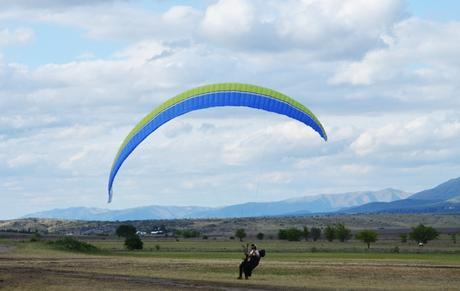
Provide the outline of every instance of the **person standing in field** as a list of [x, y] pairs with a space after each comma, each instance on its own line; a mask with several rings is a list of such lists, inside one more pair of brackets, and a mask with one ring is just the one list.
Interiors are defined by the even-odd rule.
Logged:
[[247, 248], [245, 252], [245, 257], [239, 266], [239, 275], [238, 279], [242, 279], [242, 275], [244, 271], [245, 274], [245, 279], [248, 279], [251, 275], [252, 271], [258, 264], [260, 260], [260, 254], [255, 244], [251, 244], [251, 248], [248, 252]]

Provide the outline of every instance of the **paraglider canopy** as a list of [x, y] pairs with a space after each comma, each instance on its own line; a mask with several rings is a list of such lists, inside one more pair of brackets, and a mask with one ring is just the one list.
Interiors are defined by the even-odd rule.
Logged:
[[269, 89], [253, 85], [237, 83], [222, 83], [198, 87], [184, 92], [164, 102], [147, 115], [135, 126], [124, 140], [119, 149], [115, 157], [110, 173], [108, 187], [109, 197], [108, 202], [110, 203], [112, 199], [112, 188], [115, 177], [123, 162], [140, 143], [163, 124], [179, 116], [189, 112], [210, 107], [233, 106], [243, 106], [267, 111], [284, 115], [299, 121], [312, 128], [325, 140], [327, 140], [327, 135], [322, 125], [313, 113], [303, 105], [297, 101], [279, 92]]

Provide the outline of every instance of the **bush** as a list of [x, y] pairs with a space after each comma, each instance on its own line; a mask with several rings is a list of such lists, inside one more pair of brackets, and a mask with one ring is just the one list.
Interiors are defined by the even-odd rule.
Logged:
[[392, 251], [394, 253], [399, 253], [400, 251], [399, 247], [397, 246], [393, 248]]
[[52, 245], [56, 248], [63, 250], [82, 252], [93, 252], [98, 250], [98, 248], [93, 245], [89, 244], [90, 243], [83, 242], [71, 237], [64, 237], [64, 238], [51, 242]]
[[260, 233], [262, 232], [258, 233], [256, 237], [258, 238], [256, 239], [263, 240], [264, 238], [264, 233]]
[[158, 251], [160, 250], [160, 245], [156, 244], [158, 245], [155, 245], [155, 250]]
[[125, 240], [125, 245], [128, 250], [139, 250], [143, 249], [143, 243], [141, 239], [138, 235], [134, 235], [127, 237]]
[[417, 227], [413, 228], [409, 235], [410, 238], [418, 243], [422, 243], [425, 244], [429, 241], [435, 239], [439, 236], [439, 234], [433, 227], [429, 227], [422, 225], [424, 224], [419, 224]]
[[126, 224], [121, 224], [123, 225], [118, 226], [116, 230], [116, 232], [117, 236], [126, 238], [132, 236], [134, 236], [136, 233], [136, 229], [134, 226]]
[[203, 235], [202, 238], [203, 240], [207, 240], [208, 238], [208, 236], [207, 235]]
[[40, 233], [36, 232], [31, 236], [30, 241], [31, 242], [36, 242], [41, 240], [42, 239], [42, 235]]

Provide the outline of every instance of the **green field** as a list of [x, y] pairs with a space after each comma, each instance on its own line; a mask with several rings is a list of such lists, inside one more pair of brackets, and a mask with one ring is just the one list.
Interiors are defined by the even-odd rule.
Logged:
[[[336, 242], [290, 242], [274, 240], [256, 241], [260, 247], [267, 249], [267, 255], [256, 270], [250, 280], [236, 280], [237, 268], [242, 256], [241, 242], [233, 240], [186, 240], [144, 239], [144, 251], [128, 251], [124, 249], [122, 240], [110, 237], [103, 239], [80, 238], [96, 246], [101, 250], [91, 253], [80, 253], [56, 250], [46, 242], [30, 242], [26, 239], [16, 240], [6, 238], [0, 239], [0, 286], [12, 290], [36, 290], [40, 289], [55, 290], [124, 290], [128, 289], [145, 290], [157, 289], [162, 290], [195, 289], [206, 290], [237, 290], [242, 287], [255, 290], [296, 289], [394, 289], [409, 290], [458, 289], [460, 285], [460, 246], [451, 242], [446, 235], [432, 242], [420, 249], [413, 242], [403, 244], [398, 241], [387, 240], [378, 242], [368, 251], [363, 243], [352, 241], [344, 243]], [[397, 245], [399, 253], [392, 252]]]

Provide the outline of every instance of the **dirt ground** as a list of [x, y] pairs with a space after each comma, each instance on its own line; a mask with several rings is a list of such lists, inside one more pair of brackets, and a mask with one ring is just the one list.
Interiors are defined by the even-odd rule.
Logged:
[[347, 289], [360, 290], [374, 289], [379, 290], [460, 290], [460, 264], [436, 264], [413, 261], [407, 262], [379, 261], [333, 261], [311, 260], [291, 262], [266, 260], [249, 281], [236, 280], [236, 268], [238, 261], [233, 260], [227, 261], [207, 259], [180, 259], [132, 257], [128, 256], [96, 256], [54, 251], [34, 251], [18, 249], [2, 246], [0, 256], [0, 289], [9, 290], [157, 290], [327, 290]]

